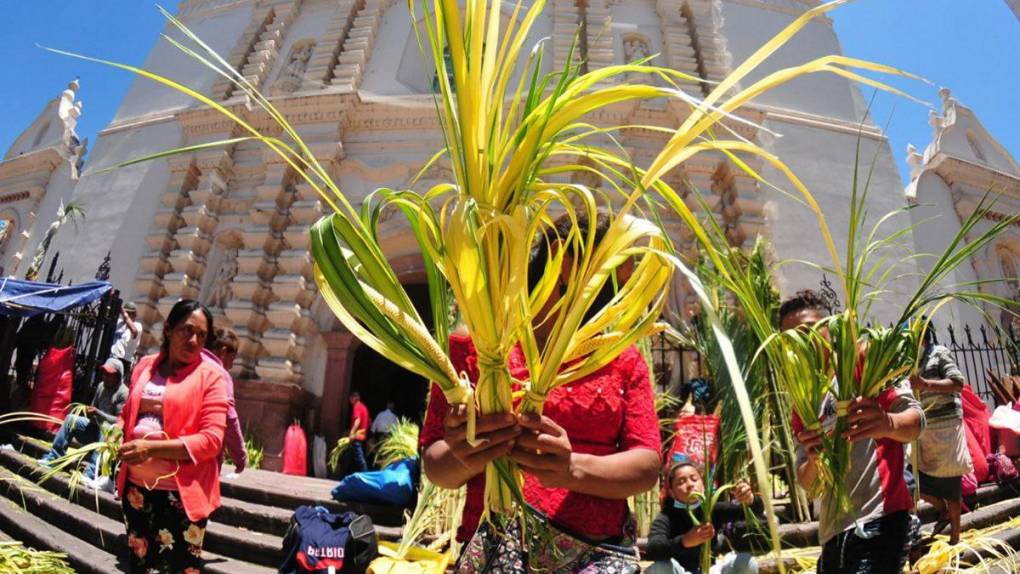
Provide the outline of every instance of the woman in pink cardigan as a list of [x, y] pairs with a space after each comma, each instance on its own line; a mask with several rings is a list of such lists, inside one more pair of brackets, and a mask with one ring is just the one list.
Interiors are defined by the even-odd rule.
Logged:
[[129, 396], [120, 420], [125, 440], [119, 451], [121, 462], [117, 488], [121, 493], [130, 550], [130, 572], [168, 572], [197, 574], [203, 571], [201, 556], [207, 518], [219, 505], [219, 456], [222, 448], [228, 405], [228, 398], [222, 367], [201, 353], [213, 328], [209, 310], [194, 300], [181, 300], [171, 310], [164, 325], [164, 340], [160, 353], [142, 358], [133, 370]]

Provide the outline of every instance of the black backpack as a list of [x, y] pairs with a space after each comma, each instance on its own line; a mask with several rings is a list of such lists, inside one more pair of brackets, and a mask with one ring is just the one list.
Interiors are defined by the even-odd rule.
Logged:
[[321, 506], [301, 506], [296, 509], [283, 542], [283, 551], [286, 558], [277, 573], [282, 574], [326, 574], [332, 567], [334, 574], [363, 574], [372, 560], [378, 555], [377, 537], [371, 518], [366, 515], [358, 515], [352, 512], [333, 513]]

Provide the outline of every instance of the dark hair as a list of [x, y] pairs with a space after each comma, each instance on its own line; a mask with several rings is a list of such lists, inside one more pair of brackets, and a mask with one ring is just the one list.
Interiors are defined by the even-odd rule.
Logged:
[[667, 476], [667, 488], [672, 488], [672, 483], [675, 472], [683, 467], [690, 466], [700, 473], [701, 471], [697, 464], [690, 460], [685, 460], [687, 461], [673, 463], [669, 468]]
[[[532, 246], [530, 254], [527, 279], [529, 291], [533, 291], [542, 276], [549, 257], [549, 247], [555, 243], [566, 239], [574, 227], [574, 223], [569, 214], [563, 214], [554, 221], [553, 226], [542, 231]], [[586, 313], [584, 320], [586, 322], [607, 304], [615, 294], [615, 290], [612, 280], [607, 280]], [[594, 231], [594, 238], [596, 246], [602, 241], [608, 231], [611, 221], [609, 215], [599, 209], [596, 213], [596, 221]], [[589, 232], [590, 221], [587, 213], [576, 213], [577, 231], [583, 236]]]
[[828, 307], [824, 300], [816, 291], [809, 289], [805, 289], [796, 292], [794, 296], [783, 301], [779, 309], [779, 321], [789, 315], [804, 310], [813, 310], [825, 314], [829, 313]]
[[212, 337], [207, 339], [206, 347], [215, 353], [219, 351], [226, 346], [236, 353], [239, 348], [239, 338], [232, 329], [217, 328], [213, 330]]
[[210, 342], [214, 336], [213, 327], [213, 318], [211, 312], [202, 304], [196, 300], [188, 299], [183, 299], [174, 304], [169, 313], [165, 322], [163, 333], [162, 349], [165, 353], [169, 351], [169, 333], [181, 323], [187, 320], [196, 310], [200, 310], [207, 320], [208, 328], [205, 341], [203, 346], [207, 348], [210, 346]]
[[360, 393], [357, 391], [353, 391], [349, 394], [348, 399], [355, 398], [356, 398], [360, 400]]

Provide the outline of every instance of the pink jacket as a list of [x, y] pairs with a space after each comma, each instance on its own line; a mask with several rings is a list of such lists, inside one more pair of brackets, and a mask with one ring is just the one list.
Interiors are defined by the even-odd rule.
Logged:
[[[220, 505], [219, 464], [218, 458], [223, 446], [223, 439], [229, 402], [222, 368], [209, 361], [199, 360], [168, 378], [163, 399], [163, 431], [172, 439], [181, 439], [191, 456], [191, 461], [181, 461], [175, 479], [185, 511], [190, 520], [198, 521], [208, 517]], [[160, 354], [142, 357], [134, 369], [128, 398], [118, 423], [124, 429], [133, 429], [136, 425], [142, 390], [152, 378], [155, 370], [164, 357]], [[128, 465], [121, 465], [117, 481], [118, 490], [125, 493]]]
[[225, 379], [229, 404], [227, 414], [227, 419], [224, 440], [224, 447], [234, 463], [236, 472], [240, 473], [245, 469], [247, 462], [247, 456], [244, 443], [243, 433], [236, 410], [236, 405], [232, 375], [224, 368], [222, 363], [216, 355], [203, 348], [202, 353], [203, 360], [214, 362], [222, 371]]

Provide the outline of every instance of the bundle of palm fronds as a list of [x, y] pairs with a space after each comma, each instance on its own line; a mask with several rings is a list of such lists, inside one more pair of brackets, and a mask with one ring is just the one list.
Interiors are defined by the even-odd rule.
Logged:
[[260, 469], [264, 456], [264, 447], [262, 442], [256, 431], [249, 425], [244, 426], [243, 441], [247, 462], [247, 468], [256, 469]]
[[[100, 425], [101, 439], [97, 442], [69, 448], [65, 454], [50, 461], [47, 470], [39, 479], [39, 484], [43, 483], [59, 473], [68, 473], [70, 477], [69, 482], [70, 487], [69, 496], [73, 496], [84, 479], [84, 472], [86, 464], [95, 457], [96, 463], [95, 473], [97, 477], [101, 476], [112, 477], [118, 457], [118, 452], [123, 439], [123, 433], [119, 427], [108, 425]], [[64, 421], [50, 416], [32, 412], [14, 412], [0, 416], [0, 425], [33, 422], [51, 423], [60, 425]], [[86, 416], [86, 405], [71, 404], [69, 414], [82, 417]]]
[[422, 545], [428, 536], [433, 540], [426, 546], [429, 550], [440, 551], [447, 547], [448, 554], [454, 558], [458, 555], [458, 547], [456, 532], [460, 525], [466, 498], [466, 488], [452, 489], [443, 489], [432, 483], [423, 473], [416, 507], [411, 515], [406, 515], [400, 543], [397, 552], [397, 558], [405, 558], [414, 547]]
[[[804, 189], [782, 161], [733, 132], [726, 122], [747, 122], [734, 114], [752, 99], [802, 75], [825, 72], [882, 86], [853, 72], [853, 68], [892, 73], [897, 70], [841, 56], [829, 56], [769, 75], [738, 88], [756, 68], [814, 19], [847, 0], [840, 0], [806, 11], [720, 82], [703, 101], [676, 88], [675, 80], [699, 80], [643, 61], [591, 70], [571, 56], [564, 69], [543, 73], [544, 47], [527, 45], [545, 1], [514, 4], [512, 17], [503, 20], [504, 3], [496, 0], [424, 0], [419, 42], [435, 69], [439, 93], [436, 100], [445, 144], [432, 161], [448, 161], [454, 177], [422, 194], [408, 190], [383, 190], [357, 210], [281, 112], [244, 77], [175, 18], [165, 14], [189, 45], [168, 37], [167, 41], [235, 84], [262, 121], [275, 126], [265, 134], [233, 110], [173, 80], [130, 66], [107, 62], [183, 92], [234, 121], [244, 135], [224, 141], [198, 144], [134, 160], [142, 161], [254, 140], [264, 143], [315, 190], [334, 212], [313, 227], [311, 244], [319, 292], [346, 328], [383, 356], [439, 385], [451, 403], [470, 403], [484, 414], [511, 411], [513, 382], [505, 363], [509, 352], [520, 343], [532, 378], [518, 410], [539, 413], [549, 390], [598, 370], [651, 329], [666, 299], [662, 295], [675, 267], [689, 277], [702, 303], [711, 305], [695, 275], [671, 253], [670, 242], [659, 227], [637, 219], [647, 191], [658, 195], [691, 227], [700, 244], [711, 245], [700, 223], [678, 192], [661, 182], [664, 175], [694, 155], [705, 152], [756, 155]], [[446, 309], [444, 282], [449, 284], [478, 353], [479, 380], [474, 388], [457, 374], [442, 347], [427, 329], [380, 247], [377, 223], [387, 204], [402, 209], [421, 245], [434, 309]], [[652, 98], [680, 98], [691, 110], [647, 169], [638, 169], [627, 155], [607, 146], [618, 127], [595, 127], [585, 117], [605, 107]], [[577, 225], [560, 243], [533, 290], [528, 289], [527, 265], [530, 245], [557, 211], [594, 221], [601, 197], [613, 198], [610, 229], [601, 242]], [[486, 471], [487, 511], [514, 513], [520, 510], [520, 475], [507, 457], [493, 462]], [[724, 349], [749, 437], [757, 477], [763, 492], [769, 480], [750, 405], [732, 349]], [[635, 270], [603, 309], [590, 309], [603, 285], [614, 277], [616, 268], [631, 259]], [[543, 315], [543, 307], [559, 284], [562, 262], [571, 254], [565, 290], [554, 318]], [[566, 183], [572, 174], [598, 177], [604, 196], [579, 183]], [[540, 348], [533, 329], [536, 321], [552, 321], [551, 333]], [[654, 74], [663, 85], [627, 83], [627, 74]], [[716, 131], [735, 137], [716, 140]], [[715, 326], [718, 319], [709, 311], [707, 318]]]
[[419, 426], [406, 418], [401, 417], [398, 422], [393, 424], [384, 438], [377, 443], [374, 450], [375, 462], [378, 467], [383, 468], [395, 462], [410, 458], [417, 458], [418, 452]]
[[1020, 553], [1007, 541], [997, 536], [1006, 531], [1020, 528], [1020, 516], [986, 528], [963, 531], [958, 545], [948, 544], [949, 536], [937, 535], [925, 556], [918, 560], [914, 566], [919, 574], [977, 573], [988, 574], [995, 572], [1016, 572], [1015, 568], [1020, 562]]
[[343, 457], [351, 445], [351, 438], [346, 436], [338, 439], [337, 443], [330, 452], [327, 462], [330, 470], [334, 472], [338, 469]]
[[25, 547], [20, 541], [0, 541], [0, 572], [23, 574], [74, 574], [75, 570], [67, 563], [67, 554], [59, 552], [40, 551]]

